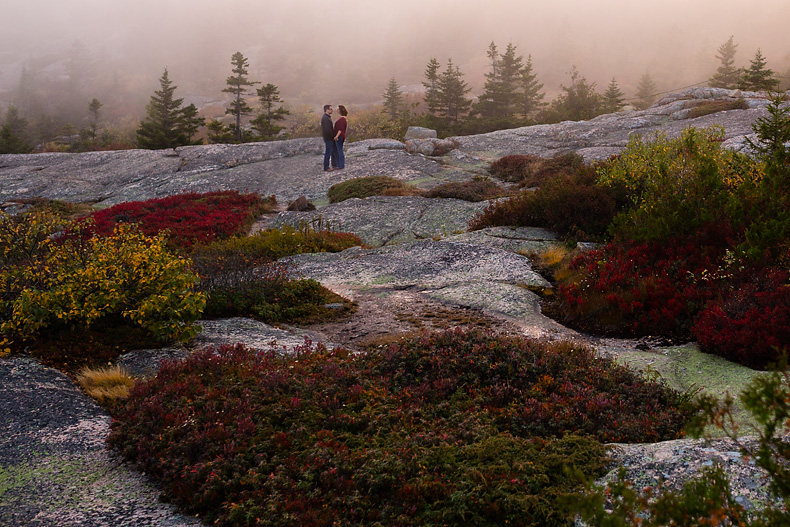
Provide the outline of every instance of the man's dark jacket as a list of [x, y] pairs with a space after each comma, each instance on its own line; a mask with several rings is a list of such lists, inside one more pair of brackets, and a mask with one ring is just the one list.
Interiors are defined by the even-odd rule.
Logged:
[[330, 116], [326, 113], [324, 113], [321, 120], [322, 133], [324, 140], [329, 141], [334, 140], [334, 133], [333, 124]]

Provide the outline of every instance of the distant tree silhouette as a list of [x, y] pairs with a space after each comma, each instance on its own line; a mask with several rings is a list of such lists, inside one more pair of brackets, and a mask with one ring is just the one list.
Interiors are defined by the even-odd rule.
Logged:
[[0, 154], [9, 154], [28, 153], [32, 152], [33, 148], [28, 140], [28, 133], [27, 129], [28, 123], [26, 119], [20, 117], [18, 110], [15, 106], [11, 106], [7, 110], [4, 123], [0, 129]]
[[637, 88], [636, 96], [637, 100], [632, 104], [638, 109], [646, 109], [656, 100], [658, 89], [649, 72], [645, 72], [640, 78]]
[[750, 67], [742, 71], [739, 87], [742, 89], [754, 91], [764, 91], [773, 90], [779, 83], [771, 69], [766, 68], [766, 61], [759, 48], [754, 57], [750, 62]]
[[243, 136], [241, 125], [241, 117], [252, 113], [252, 109], [243, 97], [250, 93], [247, 89], [248, 86], [252, 86], [259, 83], [248, 80], [246, 76], [248, 73], [248, 61], [241, 52], [237, 52], [232, 55], [231, 63], [233, 67], [232, 72], [235, 75], [229, 76], [226, 80], [227, 87], [221, 91], [230, 93], [235, 97], [229, 108], [226, 109], [226, 114], [234, 115], [235, 119], [235, 126], [232, 125], [236, 142], [242, 142]]
[[280, 97], [279, 88], [272, 83], [268, 83], [257, 90], [257, 92], [261, 106], [261, 113], [251, 121], [252, 128], [257, 131], [261, 139], [268, 140], [275, 138], [285, 127], [276, 123], [283, 121], [290, 112], [279, 104], [283, 102]]
[[471, 106], [471, 100], [465, 97], [470, 90], [467, 84], [463, 79], [463, 74], [450, 58], [447, 63], [446, 68], [437, 81], [436, 92], [439, 106], [438, 111], [439, 117], [443, 118], [446, 123], [457, 123], [459, 119], [467, 114]]
[[606, 113], [615, 113], [621, 111], [625, 105], [624, 102], [624, 94], [620, 89], [614, 77], [612, 79], [602, 97], [602, 110]]
[[572, 82], [568, 87], [561, 85], [563, 92], [552, 104], [552, 108], [556, 113], [560, 120], [574, 120], [574, 121], [590, 119], [600, 114], [601, 96], [596, 91], [596, 83], [588, 83], [585, 77], [580, 75], [576, 66], [574, 65], [570, 73]]
[[518, 97], [519, 112], [526, 117], [533, 113], [545, 104], [541, 101], [546, 95], [541, 91], [544, 85], [538, 82], [536, 74], [533, 73], [533, 67], [532, 60], [530, 55], [520, 73], [520, 78], [521, 88]]
[[174, 93], [177, 87], [173, 85], [166, 68], [159, 80], [161, 89], [156, 91], [146, 107], [147, 115], [137, 131], [137, 142], [139, 147], [150, 149], [160, 149], [197, 144], [202, 144], [200, 140], [194, 141], [192, 138], [200, 126], [204, 125], [204, 119], [197, 117], [197, 108], [192, 104], [182, 109], [183, 98], [174, 98]]
[[718, 48], [716, 57], [721, 63], [716, 72], [710, 79], [710, 86], [717, 88], [736, 89], [740, 79], [740, 71], [734, 65], [734, 60], [737, 50], [738, 45], [734, 43], [732, 35], [728, 40]]
[[404, 103], [403, 94], [396, 79], [393, 76], [389, 81], [386, 90], [383, 95], [384, 101], [384, 108], [385, 110], [393, 121], [397, 120], [403, 107]]
[[483, 94], [478, 97], [478, 101], [475, 107], [475, 111], [485, 118], [511, 118], [518, 110], [518, 98], [522, 85], [523, 56], [515, 54], [517, 47], [511, 43], [509, 43], [504, 54], [499, 54], [494, 42], [492, 42], [487, 53], [492, 62], [492, 71], [486, 74], [486, 81]]
[[91, 116], [90, 126], [89, 131], [91, 139], [95, 141], [98, 127], [98, 123], [100, 115], [100, 110], [103, 105], [97, 98], [93, 98], [88, 107], [88, 110]]
[[425, 95], [425, 100], [429, 114], [436, 116], [438, 113], [440, 104], [437, 91], [440, 75], [439, 71], [441, 66], [436, 58], [431, 58], [426, 67], [424, 75], [426, 80], [422, 83], [426, 90]]

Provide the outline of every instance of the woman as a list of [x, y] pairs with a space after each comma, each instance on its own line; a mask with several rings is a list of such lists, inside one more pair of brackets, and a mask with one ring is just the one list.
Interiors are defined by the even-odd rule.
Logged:
[[346, 136], [347, 124], [346, 116], [348, 115], [348, 111], [344, 105], [338, 105], [338, 112], [340, 113], [340, 117], [335, 121], [334, 125], [335, 137], [334, 136], [335, 144], [335, 151], [336, 169], [344, 169], [345, 165], [345, 158], [343, 150], [343, 147]]

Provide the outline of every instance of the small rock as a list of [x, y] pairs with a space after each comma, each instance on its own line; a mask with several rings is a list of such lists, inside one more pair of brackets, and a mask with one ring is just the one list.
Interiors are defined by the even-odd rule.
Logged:
[[286, 210], [291, 211], [295, 211], [300, 212], [317, 210], [315, 206], [312, 202], [308, 201], [305, 196], [300, 196], [289, 204]]
[[410, 126], [407, 131], [405, 135], [405, 140], [420, 139], [424, 139], [437, 138], [437, 131], [427, 128], [414, 126]]

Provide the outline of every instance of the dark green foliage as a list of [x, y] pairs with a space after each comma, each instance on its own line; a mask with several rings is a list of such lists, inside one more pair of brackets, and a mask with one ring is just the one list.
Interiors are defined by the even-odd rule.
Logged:
[[770, 69], [766, 68], [766, 62], [759, 48], [750, 62], [750, 67], [742, 71], [739, 86], [740, 89], [756, 91], [769, 91], [775, 89], [779, 82], [775, 77], [774, 72]]
[[0, 129], [0, 154], [6, 154], [29, 153], [33, 151], [33, 148], [29, 142], [28, 137], [28, 124], [27, 120], [19, 116], [18, 108], [12, 106], [7, 109], [4, 123]]
[[561, 86], [563, 93], [559, 95], [551, 105], [552, 114], [549, 119], [557, 121], [571, 120], [575, 121], [591, 119], [601, 113], [601, 96], [596, 91], [596, 83], [588, 83], [585, 77], [581, 77], [575, 65], [571, 69], [571, 86]]
[[283, 107], [277, 105], [283, 102], [280, 97], [278, 86], [269, 83], [257, 90], [258, 97], [261, 104], [261, 113], [254, 119], [250, 123], [254, 130], [258, 132], [261, 140], [270, 140], [276, 138], [285, 127], [276, 123], [283, 121], [290, 112]]
[[435, 116], [438, 114], [440, 102], [438, 89], [440, 64], [435, 58], [431, 58], [426, 67], [424, 75], [426, 80], [422, 83], [425, 88], [425, 101], [427, 106], [428, 112], [431, 116]]
[[331, 186], [327, 192], [330, 203], [338, 203], [353, 198], [363, 198], [380, 195], [398, 196], [409, 195], [414, 195], [420, 193], [414, 188], [409, 186], [400, 180], [387, 176], [368, 176], [348, 180]]
[[691, 119], [700, 117], [714, 113], [723, 111], [727, 111], [737, 109], [748, 109], [749, 107], [745, 100], [741, 98], [734, 100], [724, 100], [704, 102], [704, 103], [690, 109], [687, 118]]
[[100, 115], [100, 111], [103, 105], [97, 98], [93, 98], [89, 105], [88, 109], [91, 116], [90, 129], [89, 129], [92, 142], [95, 141], [97, 132], [99, 119]]
[[719, 88], [733, 89], [737, 88], [740, 78], [740, 70], [734, 66], [734, 58], [736, 54], [738, 45], [734, 43], [732, 34], [728, 40], [718, 48], [716, 57], [721, 63], [716, 72], [710, 79], [710, 87]]
[[545, 104], [541, 100], [546, 96], [542, 91], [543, 84], [537, 81], [537, 77], [533, 70], [531, 55], [529, 55], [521, 73], [521, 89], [519, 95], [519, 111], [524, 117], [528, 117], [540, 109]]
[[615, 113], [621, 111], [625, 105], [624, 102], [625, 101], [624, 94], [620, 89], [614, 77], [612, 79], [602, 97], [601, 110], [607, 113]]
[[396, 79], [393, 76], [389, 81], [386, 90], [383, 95], [384, 101], [384, 110], [394, 122], [398, 119], [402, 111], [404, 103], [403, 95]]
[[561, 505], [577, 485], [565, 470], [573, 466], [589, 480], [605, 472], [605, 450], [599, 442], [563, 432], [588, 431], [607, 441], [675, 436], [686, 416], [681, 395], [644, 380], [587, 349], [565, 343], [549, 344], [519, 338], [456, 330], [420, 337], [365, 354], [305, 345], [291, 355], [250, 351], [240, 346], [197, 352], [184, 362], [165, 363], [156, 378], [136, 385], [127, 403], [117, 406], [109, 443], [164, 485], [166, 497], [209, 524], [318, 527], [335, 525], [466, 526], [572, 526], [573, 519]]
[[637, 87], [636, 96], [637, 100], [633, 103], [634, 107], [641, 110], [649, 107], [656, 100], [658, 93], [658, 89], [651, 75], [647, 72], [640, 77]]
[[452, 59], [448, 59], [445, 71], [439, 76], [436, 82], [435, 93], [437, 105], [437, 112], [438, 116], [448, 123], [456, 123], [467, 114], [471, 106], [471, 100], [466, 98], [466, 94], [471, 90], [463, 79], [463, 75], [459, 68], [453, 63]]
[[487, 178], [479, 177], [475, 177], [473, 180], [461, 183], [457, 182], [443, 184], [424, 193], [424, 197], [431, 198], [450, 198], [463, 200], [473, 202], [477, 202], [487, 200], [506, 195], [507, 191], [498, 186], [495, 182]]
[[499, 53], [493, 41], [489, 47], [487, 54], [491, 62], [491, 71], [486, 74], [486, 80], [483, 93], [478, 97], [478, 101], [474, 107], [475, 111], [485, 119], [511, 118], [519, 109], [517, 103], [522, 80], [521, 76], [523, 67], [523, 57], [516, 54], [516, 46], [509, 42], [504, 54]]
[[578, 505], [582, 518], [590, 525], [606, 527], [655, 527], [673, 525], [695, 527], [729, 525], [741, 527], [776, 527], [790, 524], [790, 469], [790, 444], [786, 439], [790, 406], [790, 377], [785, 365], [780, 370], [755, 378], [740, 396], [741, 402], [757, 423], [752, 431], [757, 436], [754, 445], [750, 446], [741, 441], [742, 434], [733, 424], [733, 398], [729, 394], [722, 402], [710, 396], [701, 397], [700, 404], [703, 409], [700, 418], [691, 429], [694, 435], [701, 436], [706, 426], [715, 425], [736, 441], [743, 456], [756, 462], [771, 477], [770, 488], [773, 498], [761, 508], [747, 510], [736, 500], [723, 469], [717, 466], [705, 469], [699, 477], [686, 482], [680, 491], [672, 491], [660, 487], [641, 493], [628, 482], [622, 470], [618, 479], [605, 489], [588, 486], [584, 495], [579, 496]]
[[237, 52], [232, 55], [231, 63], [233, 67], [232, 72], [235, 75], [229, 76], [226, 80], [227, 87], [221, 91], [231, 94], [234, 98], [230, 105], [226, 110], [226, 114], [235, 116], [235, 125], [233, 125], [233, 131], [235, 142], [240, 143], [244, 141], [241, 124], [241, 117], [251, 113], [252, 109], [243, 97], [248, 94], [247, 87], [254, 86], [257, 82], [250, 81], [247, 77], [249, 64], [248, 61], [241, 52]]
[[159, 80], [161, 89], [156, 91], [146, 107], [147, 113], [146, 119], [141, 123], [137, 131], [137, 143], [140, 148], [155, 149], [162, 149], [197, 144], [201, 144], [201, 140], [195, 141], [191, 140], [198, 128], [204, 124], [204, 120], [197, 117], [197, 109], [193, 104], [182, 109], [183, 98], [174, 98], [175, 87], [169, 78], [167, 68]]

